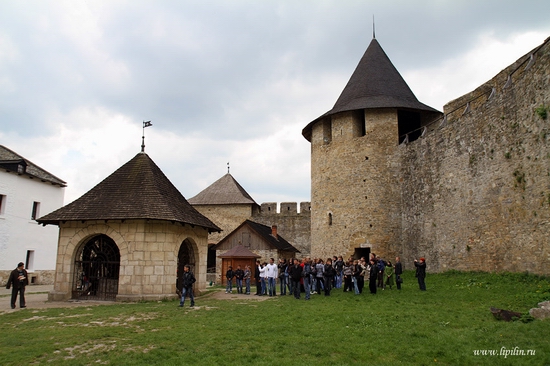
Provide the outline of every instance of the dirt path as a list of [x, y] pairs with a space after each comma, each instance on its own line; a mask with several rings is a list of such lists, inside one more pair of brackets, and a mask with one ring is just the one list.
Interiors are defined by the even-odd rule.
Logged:
[[[92, 301], [88, 300], [84, 301], [72, 300], [68, 301], [52, 302], [48, 302], [48, 294], [52, 286], [33, 286], [28, 288], [27, 292], [25, 295], [27, 309], [20, 309], [18, 299], [16, 305], [16, 309], [11, 309], [10, 302], [10, 295], [11, 291], [3, 289], [0, 292], [0, 314], [8, 313], [18, 311], [27, 311], [35, 309], [60, 308], [69, 308], [85, 306], [110, 305], [118, 304], [117, 302], [107, 301]], [[196, 297], [196, 302], [200, 303], [201, 299], [231, 300], [236, 301], [264, 301], [270, 299], [275, 299], [276, 297], [250, 295], [238, 294], [234, 293], [230, 294], [225, 293], [224, 289], [220, 288], [209, 292], [207, 294]]]

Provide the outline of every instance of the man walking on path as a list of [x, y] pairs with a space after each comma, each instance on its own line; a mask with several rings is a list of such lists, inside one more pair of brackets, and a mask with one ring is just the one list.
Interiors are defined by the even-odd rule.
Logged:
[[25, 288], [28, 284], [28, 276], [27, 272], [24, 268], [24, 263], [20, 262], [17, 267], [17, 268], [12, 271], [9, 277], [6, 287], [8, 289], [13, 286], [12, 290], [11, 299], [11, 308], [14, 309], [18, 294], [19, 292], [20, 302], [20, 308], [26, 308], [25, 295]]

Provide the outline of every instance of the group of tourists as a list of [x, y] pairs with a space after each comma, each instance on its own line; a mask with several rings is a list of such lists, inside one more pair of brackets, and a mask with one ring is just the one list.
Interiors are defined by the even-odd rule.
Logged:
[[[279, 294], [283, 296], [289, 294], [300, 300], [301, 292], [305, 293], [305, 299], [309, 300], [312, 294], [323, 294], [329, 297], [333, 288], [339, 289], [343, 287], [343, 292], [352, 292], [357, 295], [362, 294], [367, 282], [370, 294], [376, 294], [378, 290], [392, 289], [395, 285], [397, 290], [401, 290], [403, 269], [399, 256], [395, 258], [395, 262], [387, 261], [371, 253], [368, 261], [363, 257], [359, 259], [350, 258], [344, 261], [342, 256], [334, 256], [326, 259], [305, 257], [301, 260], [294, 258], [290, 260], [280, 259], [276, 265], [275, 260], [270, 258], [269, 263], [257, 261], [253, 273], [256, 284], [256, 296], [277, 296], [277, 279], [279, 283]], [[243, 268], [239, 266], [234, 270], [230, 265], [225, 273], [226, 281], [226, 293], [233, 294], [233, 279], [235, 279], [237, 293], [251, 295], [251, 289], [252, 269], [248, 265]], [[185, 266], [184, 271], [182, 298], [180, 302], [180, 307], [184, 305], [186, 294], [190, 297], [192, 307], [194, 303], [192, 285], [195, 281], [193, 274], [189, 272], [189, 266]], [[420, 290], [425, 291], [426, 264], [424, 257], [414, 261], [418, 282]]]
[[[257, 261], [253, 274], [256, 284], [256, 296], [277, 296], [277, 281], [280, 295], [294, 295], [298, 300], [304, 291], [306, 300], [310, 298], [311, 294], [322, 294], [329, 296], [333, 288], [339, 289], [343, 288], [343, 292], [352, 292], [358, 295], [362, 293], [366, 282], [371, 294], [376, 294], [377, 290], [393, 289], [394, 285], [399, 291], [401, 289], [403, 269], [400, 258], [396, 257], [395, 263], [381, 259], [372, 252], [368, 261], [363, 257], [359, 259], [348, 258], [345, 262], [342, 256], [335, 256], [326, 259], [305, 257], [301, 260], [294, 258], [290, 260], [280, 259], [276, 265], [274, 259], [270, 258], [269, 263]], [[232, 293], [233, 287], [233, 279], [235, 278], [237, 293], [250, 295], [250, 287], [252, 276], [252, 270], [249, 265], [242, 269], [239, 265], [236, 271], [230, 265], [225, 275], [226, 279], [226, 293]], [[420, 289], [425, 291], [425, 285], [424, 281], [426, 264], [424, 258], [414, 261], [416, 268]]]
[[288, 288], [289, 294], [293, 294], [296, 299], [300, 299], [300, 295], [304, 291], [306, 300], [310, 299], [311, 294], [323, 294], [329, 296], [333, 288], [339, 289], [343, 287], [343, 292], [352, 292], [357, 295], [362, 294], [366, 281], [369, 285], [370, 293], [375, 294], [380, 289], [393, 288], [397, 283], [397, 289], [401, 289], [402, 277], [402, 266], [400, 261], [397, 257], [395, 266], [389, 261], [385, 261], [371, 253], [368, 263], [365, 258], [357, 259], [350, 258], [346, 261], [340, 256], [334, 256], [324, 261], [320, 258], [312, 259], [308, 257], [301, 260], [293, 259], [287, 263], [284, 259], [280, 260], [279, 267], [282, 274], [279, 278], [282, 296], [286, 294], [286, 288]]

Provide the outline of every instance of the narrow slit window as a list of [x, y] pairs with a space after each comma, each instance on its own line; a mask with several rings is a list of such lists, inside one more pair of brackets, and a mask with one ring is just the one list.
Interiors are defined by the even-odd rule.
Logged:
[[32, 220], [36, 220], [39, 216], [40, 206], [40, 202], [38, 202], [34, 201], [33, 204], [31, 218]]
[[26, 260], [25, 267], [27, 270], [32, 271], [34, 270], [34, 255], [35, 251], [33, 250], [27, 250]]
[[3, 215], [5, 211], [6, 200], [6, 196], [4, 195], [0, 195], [0, 215]]

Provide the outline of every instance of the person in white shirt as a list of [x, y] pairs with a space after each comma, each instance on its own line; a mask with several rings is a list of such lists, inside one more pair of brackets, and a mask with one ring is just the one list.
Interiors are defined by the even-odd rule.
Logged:
[[268, 282], [268, 288], [269, 296], [276, 296], [276, 279], [278, 275], [278, 268], [276, 264], [274, 263], [274, 259], [270, 257], [270, 261], [269, 263], [266, 267], [266, 275]]
[[260, 296], [266, 295], [267, 289], [266, 290], [267, 274], [267, 263], [264, 262], [263, 264], [258, 266], [259, 270], [261, 283], [261, 292]]

